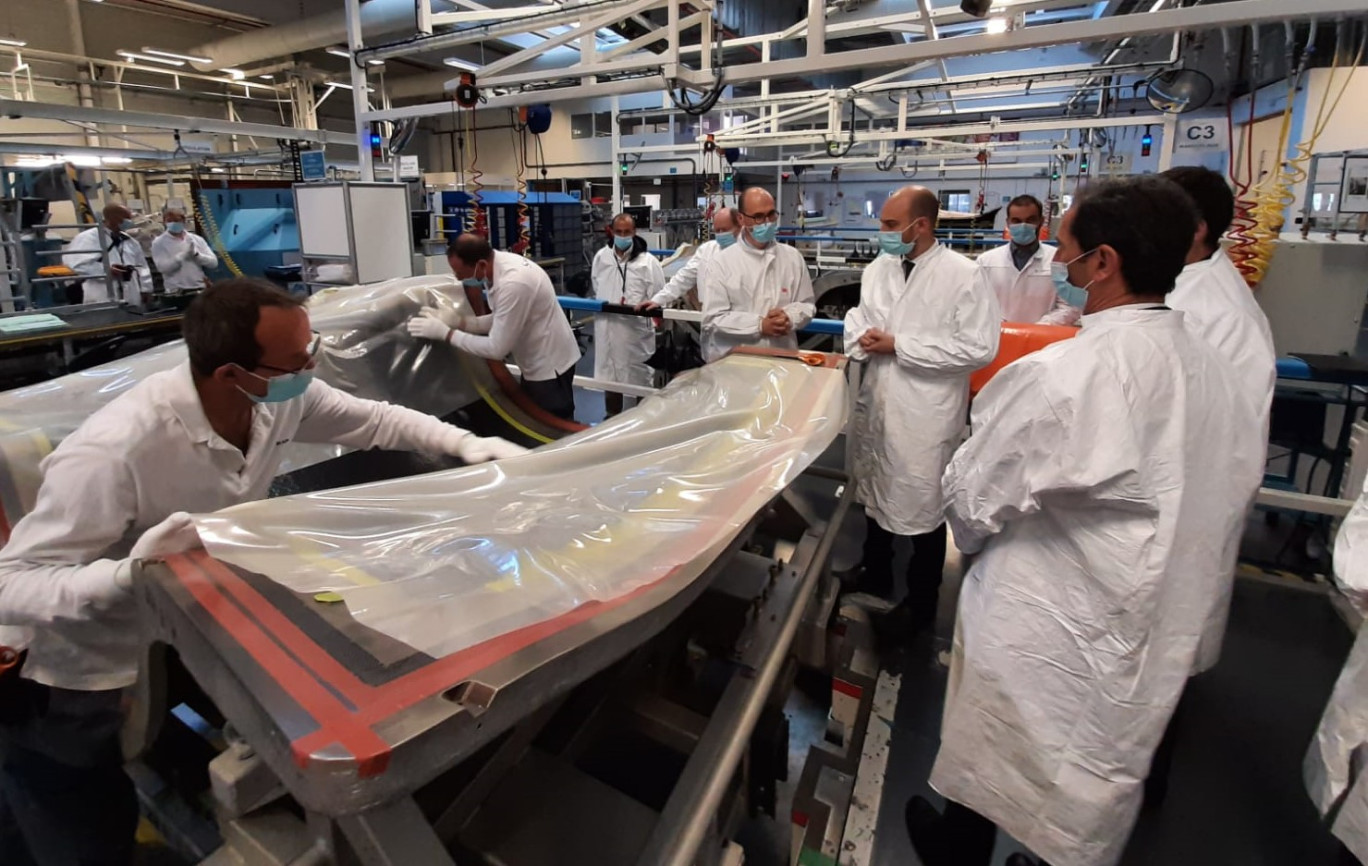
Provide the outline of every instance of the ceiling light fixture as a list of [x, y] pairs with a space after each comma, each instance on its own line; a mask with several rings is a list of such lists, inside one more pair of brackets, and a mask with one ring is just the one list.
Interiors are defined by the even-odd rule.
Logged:
[[453, 57], [442, 60], [444, 64], [451, 67], [468, 71], [478, 71], [480, 65], [462, 59]]
[[146, 61], [176, 67], [181, 67], [185, 66], [185, 61], [165, 58], [141, 54], [125, 50], [119, 50], [115, 53], [124, 59], [136, 61]]
[[25, 47], [28, 43], [26, 41], [12, 38], [0, 38], [0, 45], [9, 46], [19, 48]]
[[351, 59], [351, 53], [342, 47], [331, 46], [325, 49], [327, 54]]
[[386, 61], [380, 60], [373, 60], [375, 59], [366, 61], [367, 65], [372, 66], [383, 66]]
[[270, 74], [262, 74], [258, 77], [264, 80], [273, 80], [275, 75]]
[[203, 64], [207, 64], [212, 62], [212, 58], [194, 55], [183, 54], [166, 51], [160, 49], [144, 46], [141, 50], [144, 54]]
[[127, 157], [110, 156], [106, 156], [101, 159], [106, 164], [130, 164], [133, 160]]
[[220, 71], [226, 73], [234, 80], [237, 81], [243, 80], [246, 76], [246, 74], [243, 70], [235, 68], [226, 67], [219, 70]]
[[987, 19], [985, 28], [985, 32], [991, 34], [1001, 34], [1008, 31], [1010, 22], [1005, 18], [997, 17]]

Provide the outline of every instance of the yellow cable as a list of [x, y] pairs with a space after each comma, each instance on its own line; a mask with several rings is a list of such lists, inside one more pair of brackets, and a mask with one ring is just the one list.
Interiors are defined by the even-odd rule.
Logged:
[[223, 243], [221, 234], [212, 210], [208, 202], [202, 187], [199, 193], [200, 201], [200, 213], [204, 218], [204, 222], [210, 230], [211, 241], [231, 273], [238, 278], [246, 275], [236, 263], [226, 249]]
[[[1318, 140], [1328, 127], [1330, 121], [1347, 91], [1368, 42], [1367, 38], [1360, 40], [1355, 57], [1342, 84], [1332, 100], [1330, 95], [1338, 72], [1341, 68], [1341, 54], [1337, 50], [1309, 137], [1297, 144], [1295, 157], [1281, 162], [1279, 168], [1260, 184], [1250, 216], [1256, 223], [1247, 233], [1254, 240], [1243, 268], [1247, 283], [1252, 287], [1257, 286], [1267, 272], [1283, 226], [1286, 209], [1296, 203], [1294, 187], [1308, 180], [1307, 165], [1312, 157]], [[1290, 81], [1288, 98], [1279, 137], [1277, 154], [1285, 154], [1291, 130], [1291, 119], [1300, 76]], [[1303, 194], [1311, 195], [1308, 187]]]

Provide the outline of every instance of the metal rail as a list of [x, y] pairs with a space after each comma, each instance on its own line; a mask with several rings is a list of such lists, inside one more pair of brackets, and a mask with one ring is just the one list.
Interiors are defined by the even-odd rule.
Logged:
[[[801, 579], [802, 583], [773, 646], [753, 676], [734, 675], [710, 725], [688, 763], [638, 861], [638, 866], [691, 866], [707, 834], [709, 824], [720, 805], [766, 701], [786, 661], [809, 600], [821, 574], [854, 495], [854, 485], [847, 483], [835, 510]], [[736, 724], [715, 724], [717, 719], [735, 716]]]

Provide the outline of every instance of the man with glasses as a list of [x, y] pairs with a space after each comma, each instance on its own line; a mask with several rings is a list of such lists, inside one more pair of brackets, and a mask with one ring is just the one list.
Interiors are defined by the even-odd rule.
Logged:
[[858, 500], [864, 507], [867, 521], [859, 590], [892, 602], [895, 591], [893, 565], [895, 540], [901, 538], [912, 547], [906, 574], [907, 597], [883, 623], [888, 637], [899, 643], [934, 625], [947, 548], [940, 482], [942, 473], [962, 435], [972, 373], [995, 358], [1000, 332], [1000, 311], [983, 272], [965, 257], [939, 244], [934, 234], [939, 214], [938, 196], [922, 186], [907, 186], [891, 195], [881, 211], [879, 241], [882, 253], [862, 274], [860, 303], [845, 316], [845, 347], [848, 355], [865, 366], [850, 439]]
[[797, 348], [796, 332], [807, 325], [815, 315], [815, 296], [806, 264], [800, 252], [776, 241], [779, 217], [773, 196], [761, 187], [748, 188], [741, 197], [741, 240], [704, 263], [699, 282], [705, 285], [703, 335], [706, 361], [717, 360], [735, 347], [747, 345], [792, 350]]
[[199, 546], [188, 513], [210, 512], [265, 496], [279, 467], [283, 449], [293, 441], [450, 454], [471, 463], [525, 450], [508, 442], [479, 437], [420, 412], [347, 395], [311, 377], [320, 340], [301, 301], [259, 280], [237, 279], [211, 286], [189, 306], [183, 323], [188, 362], [154, 375], [92, 415], [46, 459], [34, 509], [16, 525], [0, 556], [0, 645], [28, 649], [21, 679], [8, 680], [0, 710], [0, 863], [128, 864], [139, 810], [131, 781], [123, 773], [119, 740], [122, 691], [137, 679], [138, 626], [131, 586], [132, 562]]

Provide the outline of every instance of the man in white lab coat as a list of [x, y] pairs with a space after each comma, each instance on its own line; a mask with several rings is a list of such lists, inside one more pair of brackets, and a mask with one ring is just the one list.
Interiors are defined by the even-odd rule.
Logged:
[[722, 207], [713, 215], [712, 223], [715, 237], [699, 246], [693, 255], [666, 285], [649, 300], [637, 308], [646, 311], [668, 306], [686, 295], [690, 290], [697, 289], [701, 305], [706, 289], [699, 278], [702, 267], [722, 251], [736, 243], [740, 228], [740, 214], [736, 208]]
[[944, 476], [947, 516], [958, 548], [977, 557], [963, 582], [939, 752], [929, 782], [949, 801], [943, 817], [921, 797], [907, 803], [908, 831], [927, 865], [982, 866], [990, 861], [996, 824], [1055, 866], [1109, 866], [1118, 862], [1136, 818], [1152, 756], [1193, 666], [1204, 624], [1222, 597], [1217, 582], [1200, 578], [1218, 573], [1226, 543], [1263, 474], [1263, 450], [1253, 412], [1238, 393], [1235, 372], [1217, 352], [1186, 329], [1182, 314], [1163, 305], [1181, 269], [1198, 221], [1191, 200], [1170, 181], [1151, 176], [1094, 185], [1065, 216], [1059, 236], [1056, 276], [1085, 293], [1081, 333], [1008, 365], [977, 395], [970, 438], [956, 453]]
[[[646, 242], [637, 236], [635, 220], [630, 214], [622, 213], [615, 216], [611, 224], [612, 237], [609, 243], [598, 251], [591, 264], [591, 277], [596, 299], [606, 303], [638, 306], [656, 296], [665, 286], [664, 272], [656, 258], [648, 252]], [[655, 334], [653, 322], [649, 318], [600, 312], [594, 320], [595, 379], [649, 388], [653, 381], [653, 372], [646, 362], [655, 353]], [[623, 411], [624, 394], [604, 391], [606, 416], [611, 417]]]
[[162, 277], [164, 290], [169, 293], [201, 290], [209, 285], [205, 272], [218, 266], [218, 259], [204, 238], [186, 229], [184, 212], [174, 209], [168, 209], [163, 216], [166, 231], [153, 240], [151, 250], [153, 261]]
[[806, 326], [815, 315], [815, 297], [806, 263], [798, 250], [777, 241], [779, 217], [772, 194], [760, 187], [747, 188], [740, 200], [741, 225], [740, 240], [705, 263], [699, 279], [705, 286], [703, 335], [705, 360], [712, 362], [739, 345], [797, 350], [797, 331]]
[[[1364, 775], [1363, 756], [1368, 753], [1368, 619], [1364, 619], [1304, 761], [1304, 776], [1309, 794], [1321, 813], [1330, 821], [1330, 829], [1344, 846], [1340, 861], [1346, 866], [1368, 861], [1368, 778]], [[1361, 615], [1368, 618], [1368, 489], [1364, 490], [1341, 526], [1334, 549], [1334, 577], [1341, 590]]]
[[582, 354], [564, 312], [559, 306], [551, 279], [539, 265], [519, 255], [494, 250], [486, 237], [469, 233], [457, 236], [448, 246], [448, 263], [474, 303], [485, 292], [490, 313], [447, 321], [441, 312], [428, 307], [408, 323], [408, 331], [418, 338], [449, 342], [458, 349], [488, 360], [503, 361], [511, 355], [521, 370], [521, 387], [530, 399], [552, 415], [572, 421], [575, 413], [573, 386], [574, 369]]
[[859, 589], [891, 601], [894, 595], [893, 559], [895, 538], [908, 539], [913, 547], [907, 573], [907, 595], [890, 627], [903, 640], [934, 623], [946, 551], [940, 478], [963, 433], [971, 374], [997, 356], [1001, 320], [996, 301], [982, 273], [970, 260], [938, 243], [934, 234], [940, 207], [936, 195], [922, 186], [907, 186], [890, 195], [880, 214], [880, 256], [862, 272], [860, 303], [845, 315], [845, 345], [848, 356], [865, 364], [850, 440], [857, 498], [866, 510], [866, 536]]
[[[144, 294], [150, 295], [154, 288], [146, 258], [138, 241], [126, 233], [132, 226], [132, 212], [121, 204], [109, 204], [102, 211], [103, 226], [82, 231], [68, 244], [62, 262], [84, 278], [82, 304], [105, 303], [110, 301], [139, 304]], [[109, 273], [105, 271], [105, 251], [108, 255]], [[113, 278], [114, 290], [110, 290], [108, 277]]]
[[500, 439], [483, 439], [418, 411], [350, 396], [311, 378], [320, 342], [300, 301], [259, 280], [222, 281], [200, 295], [188, 309], [183, 326], [189, 361], [153, 376], [102, 408], [62, 442], [42, 464], [43, 479], [33, 510], [18, 522], [0, 555], [0, 645], [28, 650], [21, 678], [10, 670], [0, 702], [0, 863], [127, 864], [131, 856], [138, 809], [131, 782], [123, 773], [119, 741], [122, 690], [135, 682], [138, 629], [131, 584], [132, 562], [197, 547], [199, 542], [187, 513], [209, 512], [266, 496], [288, 442], [297, 441], [451, 454], [471, 462], [525, 451]]
[[[1240, 394], [1249, 402], [1258, 419], [1257, 428], [1265, 445], [1276, 378], [1276, 358], [1269, 324], [1253, 293], [1219, 245], [1234, 217], [1235, 198], [1223, 174], [1201, 167], [1179, 167], [1161, 174], [1184, 189], [1197, 206], [1198, 226], [1184, 268], [1166, 302], [1170, 307], [1183, 312], [1188, 331], [1212, 346], [1236, 370]], [[1194, 675], [1209, 670], [1217, 664], [1226, 629], [1235, 573], [1244, 526], [1235, 527], [1227, 541], [1225, 559], [1216, 578], [1224, 596], [1206, 624], [1194, 668]], [[1176, 721], [1171, 723], [1157, 752], [1151, 774], [1146, 781], [1145, 803], [1149, 806], [1159, 805], [1166, 795], [1178, 728]], [[1180, 703], [1175, 719], [1183, 713], [1184, 704]]]
[[1032, 195], [1021, 195], [1010, 201], [1007, 210], [1007, 228], [1010, 235], [1010, 242], [983, 253], [976, 260], [996, 295], [1004, 321], [1029, 324], [1074, 325], [1082, 311], [1070, 305], [1057, 295], [1051, 276], [1051, 264], [1055, 255], [1055, 247], [1041, 244], [1040, 236], [1044, 220], [1043, 205]]

